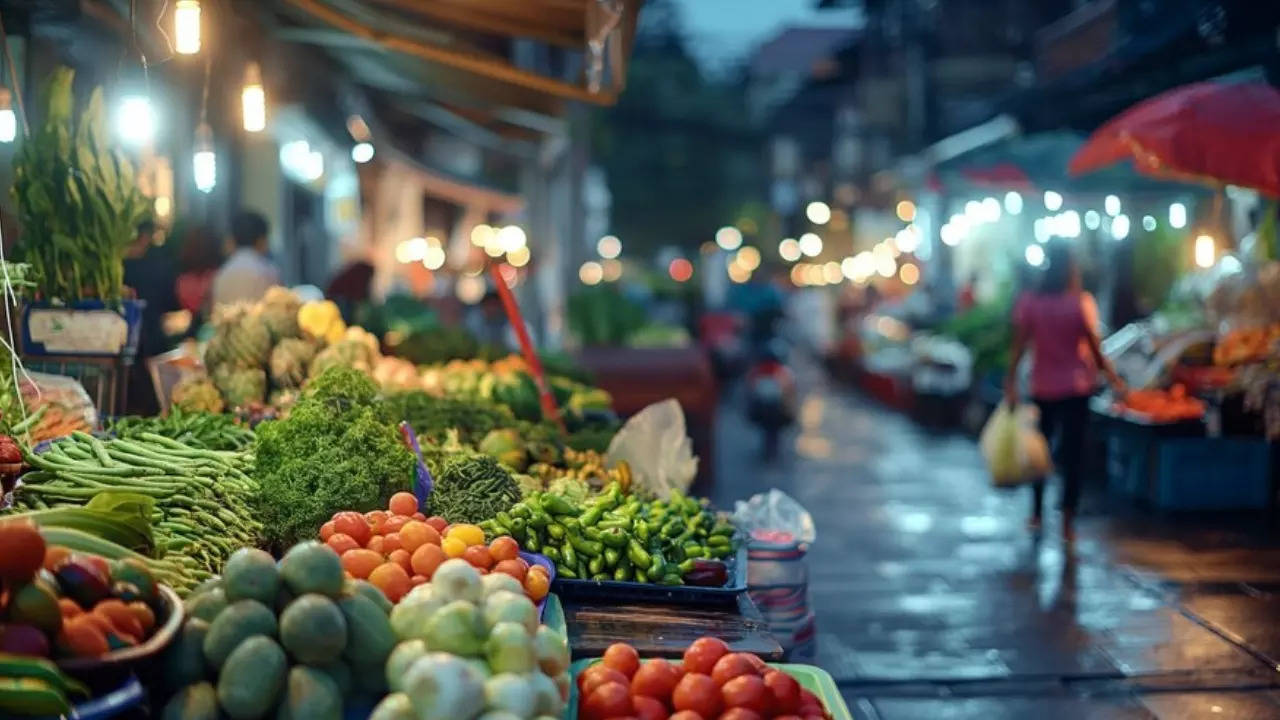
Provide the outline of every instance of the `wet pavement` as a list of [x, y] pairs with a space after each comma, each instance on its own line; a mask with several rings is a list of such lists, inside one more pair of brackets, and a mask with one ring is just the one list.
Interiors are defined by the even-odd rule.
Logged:
[[993, 490], [973, 439], [930, 430], [851, 392], [816, 380], [808, 384], [798, 429], [786, 444], [789, 456], [771, 466], [758, 462], [758, 438], [732, 400], [719, 416], [716, 500], [721, 506], [777, 486], [804, 504], [814, 516], [819, 538], [809, 554], [810, 596], [817, 623], [817, 644], [796, 657], [824, 667], [835, 677], [856, 717], [868, 720], [962, 720], [1126, 718], [1280, 718], [1280, 535], [1267, 529], [1269, 518], [1161, 516], [1119, 504], [1098, 487], [1087, 493], [1074, 545], [1061, 541], [1055, 515], [1049, 515], [1040, 539], [1026, 531], [1029, 490]]

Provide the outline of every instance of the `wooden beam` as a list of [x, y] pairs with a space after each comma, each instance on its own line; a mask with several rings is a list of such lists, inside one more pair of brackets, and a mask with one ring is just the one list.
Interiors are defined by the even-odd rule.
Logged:
[[512, 37], [524, 37], [563, 47], [581, 48], [584, 42], [581, 35], [531, 23], [515, 21], [508, 17], [489, 14], [481, 10], [419, 0], [373, 0], [379, 5], [414, 14], [461, 29]]
[[583, 87], [538, 74], [522, 70], [511, 65], [479, 57], [472, 53], [451, 50], [372, 29], [314, 0], [287, 0], [290, 4], [306, 11], [333, 26], [357, 36], [375, 41], [384, 48], [478, 75], [565, 98], [600, 105], [608, 105], [616, 102], [616, 94], [610, 91], [593, 93]]

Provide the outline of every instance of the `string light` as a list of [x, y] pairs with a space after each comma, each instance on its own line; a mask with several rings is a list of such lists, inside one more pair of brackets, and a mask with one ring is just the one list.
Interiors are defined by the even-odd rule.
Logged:
[[605, 259], [615, 259], [621, 254], [622, 246], [620, 239], [613, 235], [605, 235], [598, 240], [597, 245], [597, 251], [600, 256]]
[[1215, 239], [1211, 236], [1206, 234], [1201, 234], [1195, 238], [1194, 253], [1194, 258], [1197, 265], [1202, 268], [1209, 268], [1214, 264], [1216, 257]]
[[375, 153], [374, 146], [368, 142], [359, 142], [351, 148], [351, 157], [354, 162], [361, 164], [369, 162], [373, 157]]
[[1020, 214], [1023, 208], [1023, 198], [1017, 191], [1008, 191], [1004, 197], [1004, 208], [1007, 213], [1011, 215], [1016, 215]]
[[178, 0], [175, 5], [174, 16], [174, 50], [177, 54], [190, 55], [197, 54], [201, 48], [201, 8], [198, 0]]
[[1063, 199], [1062, 195], [1054, 191], [1046, 191], [1043, 196], [1044, 205], [1047, 210], [1056, 211], [1060, 209], [1063, 203]]
[[780, 241], [778, 249], [779, 255], [784, 261], [790, 262], [794, 262], [800, 259], [802, 252], [799, 243], [793, 238], [785, 238]]
[[822, 238], [814, 233], [804, 233], [799, 240], [799, 248], [804, 255], [811, 257], [816, 257], [822, 253], [824, 245]]
[[1181, 229], [1185, 227], [1187, 223], [1187, 206], [1181, 203], [1174, 203], [1169, 206], [1169, 222], [1172, 227], [1176, 229]]
[[672, 260], [669, 264], [668, 269], [668, 273], [672, 280], [682, 283], [691, 279], [693, 275], [693, 267], [691, 262], [687, 258], [679, 257]]
[[1107, 214], [1113, 217], [1119, 216], [1121, 209], [1121, 202], [1117, 195], [1107, 195], [1104, 199], [1104, 209]]
[[216, 157], [213, 146], [211, 129], [207, 123], [201, 123], [197, 129], [195, 137], [195, 148], [193, 156], [193, 179], [198, 190], [206, 194], [211, 192], [216, 185], [217, 178], [216, 163]]
[[830, 221], [831, 217], [831, 209], [826, 203], [819, 201], [812, 201], [806, 207], [806, 216], [810, 222], [819, 225], [823, 225]]
[[507, 253], [507, 262], [512, 266], [518, 268], [523, 267], [528, 264], [531, 258], [531, 254], [528, 247], [522, 247]]
[[473, 227], [470, 233], [470, 238], [471, 244], [477, 247], [485, 247], [495, 233], [494, 229], [486, 224], [482, 223]]
[[916, 213], [916, 207], [914, 203], [909, 200], [903, 200], [898, 202], [895, 209], [897, 217], [904, 222], [910, 222], [914, 220]]
[[721, 228], [716, 232], [715, 237], [716, 244], [725, 251], [732, 251], [737, 249], [742, 245], [743, 239], [741, 231], [732, 226], [726, 226]]
[[266, 127], [266, 102], [260, 67], [257, 63], [251, 61], [246, 68], [245, 78], [242, 94], [243, 127], [245, 131], [254, 133], [263, 131]]
[[593, 261], [587, 261], [580, 266], [578, 274], [581, 282], [586, 285], [591, 286], [599, 284], [603, 279], [604, 271], [602, 266], [599, 262]]
[[17, 125], [16, 115], [12, 107], [12, 92], [7, 88], [0, 88], [0, 143], [11, 143], [16, 139]]

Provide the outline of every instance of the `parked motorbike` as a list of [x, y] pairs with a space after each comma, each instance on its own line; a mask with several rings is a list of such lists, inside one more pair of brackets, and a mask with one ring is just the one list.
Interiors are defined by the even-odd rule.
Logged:
[[781, 433], [795, 421], [797, 400], [794, 374], [787, 365], [787, 347], [781, 339], [774, 338], [763, 345], [758, 353], [756, 360], [747, 372], [745, 379], [749, 420], [761, 430], [763, 456], [768, 462], [778, 458]]

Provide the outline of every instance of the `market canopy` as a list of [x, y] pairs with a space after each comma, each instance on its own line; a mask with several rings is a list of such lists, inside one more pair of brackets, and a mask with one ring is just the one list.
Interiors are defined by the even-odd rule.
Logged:
[[1068, 173], [1068, 162], [1084, 143], [1082, 135], [1066, 131], [1013, 136], [960, 154], [937, 164], [936, 171], [943, 185], [955, 187], [967, 185], [995, 189], [1031, 190], [1035, 189], [1074, 193], [1145, 193], [1186, 192], [1188, 186], [1149, 178], [1139, 174], [1125, 163], [1082, 177], [1071, 177]]

